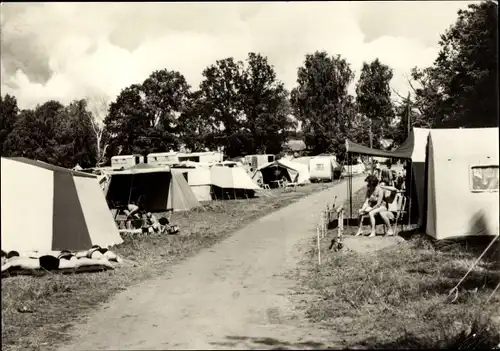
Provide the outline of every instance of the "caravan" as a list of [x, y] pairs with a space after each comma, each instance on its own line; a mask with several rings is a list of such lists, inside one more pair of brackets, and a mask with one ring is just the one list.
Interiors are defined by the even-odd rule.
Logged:
[[316, 156], [310, 160], [309, 164], [310, 178], [312, 182], [320, 182], [325, 181], [330, 182], [341, 177], [341, 169], [337, 163], [335, 156]]
[[147, 163], [152, 165], [163, 166], [168, 166], [179, 163], [178, 154], [178, 152], [170, 151], [171, 152], [155, 153], [151, 153], [147, 155]]
[[135, 155], [117, 155], [112, 157], [111, 160], [111, 168], [114, 169], [127, 169], [132, 167], [138, 164], [145, 163], [145, 160], [146, 161], [144, 156], [137, 154], [133, 154]]
[[245, 156], [245, 165], [248, 166], [250, 175], [251, 174], [253, 174], [256, 170], [264, 165], [275, 161], [275, 156], [272, 154], [265, 154], [261, 155], [257, 154], [255, 155], [249, 155]]
[[209, 151], [207, 152], [182, 153], [178, 153], [178, 161], [181, 162], [188, 161], [200, 163], [213, 163], [222, 162], [223, 160], [223, 154], [220, 152], [213, 151]]

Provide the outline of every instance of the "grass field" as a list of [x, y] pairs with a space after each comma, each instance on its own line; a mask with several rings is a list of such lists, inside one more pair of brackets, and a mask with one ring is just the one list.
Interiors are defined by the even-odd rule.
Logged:
[[[377, 251], [362, 254], [346, 250], [334, 252], [322, 249], [323, 264], [318, 267], [316, 249], [312, 247], [307, 262], [309, 274], [302, 274], [304, 290], [300, 293], [315, 296], [312, 300], [303, 306], [307, 311], [308, 317], [320, 327], [326, 328], [347, 347], [404, 349], [433, 348], [453, 348], [480, 349], [500, 347], [500, 290], [492, 296], [493, 291], [500, 281], [500, 244], [498, 240], [460, 286], [457, 300], [447, 299], [449, 290], [457, 284], [490, 241], [476, 245], [453, 244], [448, 246], [437, 245], [424, 236], [417, 234], [400, 244]], [[354, 196], [353, 209], [359, 208], [364, 195], [360, 192]], [[348, 232], [353, 233], [356, 228], [351, 228]]]
[[155, 276], [168, 273], [169, 267], [189, 256], [224, 239], [237, 229], [255, 220], [314, 192], [327, 188], [333, 184], [313, 184], [303, 187], [298, 187], [296, 191], [286, 192], [280, 189], [270, 191], [271, 196], [245, 200], [213, 201], [198, 209], [189, 212], [175, 213], [172, 217], [172, 223], [180, 225], [181, 235], [168, 236], [164, 235], [128, 235], [123, 238], [125, 242], [112, 250], [122, 257], [137, 262], [136, 267], [118, 268], [113, 271], [98, 273], [84, 273], [76, 275], [61, 275], [55, 274], [42, 277], [32, 277], [22, 276], [2, 279], [2, 350], [38, 349], [42, 347], [48, 349], [70, 337], [68, 331], [74, 321], [82, 320], [86, 312], [97, 307], [119, 291], [139, 282]]

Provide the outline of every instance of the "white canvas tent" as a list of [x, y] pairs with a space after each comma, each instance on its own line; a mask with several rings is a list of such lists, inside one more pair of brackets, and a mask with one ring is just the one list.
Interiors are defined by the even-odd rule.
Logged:
[[188, 184], [196, 197], [200, 202], [212, 200], [211, 191], [211, 173], [210, 169], [200, 166], [191, 166], [193, 167], [179, 168], [171, 168], [172, 172], [176, 172], [184, 174], [187, 179]]
[[93, 245], [104, 247], [119, 244], [123, 242], [95, 175], [70, 170], [45, 163], [24, 158], [7, 158], [1, 157], [1, 230], [2, 250], [7, 251], [14, 250], [19, 252], [32, 251], [47, 252], [55, 250], [87, 250]]
[[260, 189], [251, 179], [244, 169], [243, 167], [228, 167], [219, 165], [215, 165], [210, 169], [211, 175], [212, 192], [217, 197], [227, 197], [231, 198], [244, 197], [254, 197], [255, 191]]
[[499, 219], [499, 194], [498, 190], [499, 164], [499, 128], [479, 128], [477, 129], [436, 129], [430, 131], [428, 140], [427, 191], [427, 205], [426, 230], [427, 234], [439, 240], [464, 236], [489, 235], [498, 235]]

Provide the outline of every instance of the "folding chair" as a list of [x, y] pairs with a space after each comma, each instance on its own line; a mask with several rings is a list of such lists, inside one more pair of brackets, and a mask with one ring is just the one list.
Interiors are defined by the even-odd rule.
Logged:
[[285, 185], [285, 189], [290, 189], [290, 191], [296, 191], [297, 183], [293, 182], [286, 182]]
[[[393, 213], [394, 217], [391, 221], [393, 226], [393, 232], [396, 233], [397, 226], [400, 221], [401, 221], [401, 230], [405, 229], [403, 228], [404, 224], [402, 220], [406, 212], [407, 197], [403, 195], [400, 193], [398, 193], [395, 198], [394, 202], [393, 203], [389, 205], [389, 210]], [[384, 223], [384, 234], [386, 231], [386, 226]]]

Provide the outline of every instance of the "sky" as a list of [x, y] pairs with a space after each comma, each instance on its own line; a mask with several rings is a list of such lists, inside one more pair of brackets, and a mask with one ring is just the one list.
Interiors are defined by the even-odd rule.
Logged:
[[[266, 56], [275, 69], [280, 80], [291, 90], [296, 84], [297, 68], [302, 65], [306, 54], [324, 50], [333, 55], [339, 54], [349, 62], [358, 79], [363, 62], [377, 58], [394, 69], [392, 88], [404, 96], [409, 88], [406, 78], [413, 66], [424, 67], [431, 65], [437, 56], [439, 36], [455, 22], [458, 10], [472, 2], [460, 1], [432, 1], [340, 2], [313, 2], [135, 3], [1, 3], [1, 93], [15, 95], [21, 108], [31, 108], [52, 98], [66, 104], [75, 99], [105, 100], [111, 102], [127, 86], [144, 81], [151, 72], [158, 69], [179, 70], [193, 88], [197, 88], [202, 78], [203, 69], [217, 60], [232, 56], [238, 60], [245, 60], [249, 52], [258, 52]], [[354, 94], [354, 82], [349, 90]]]

